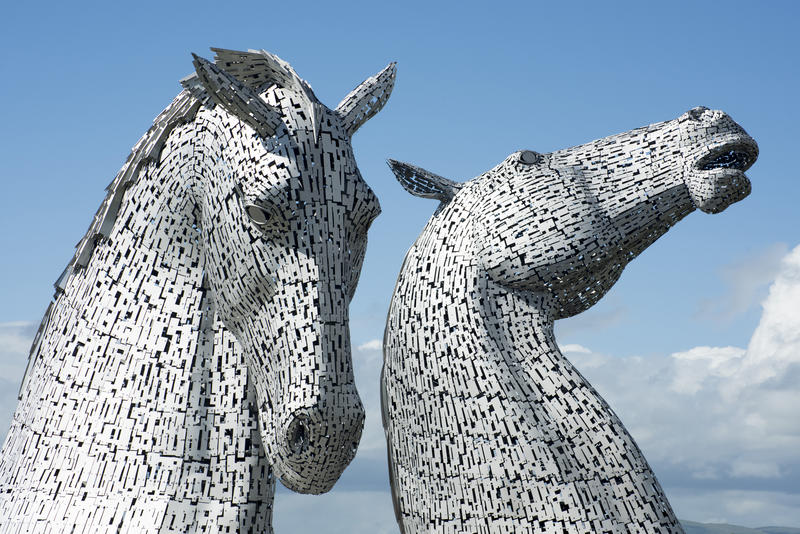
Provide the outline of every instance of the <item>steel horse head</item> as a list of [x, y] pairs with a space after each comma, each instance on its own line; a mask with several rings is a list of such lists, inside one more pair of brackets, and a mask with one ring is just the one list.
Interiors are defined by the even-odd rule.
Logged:
[[358, 282], [371, 222], [380, 212], [379, 202], [357, 170], [350, 137], [386, 104], [395, 82], [394, 63], [358, 86], [333, 110], [323, 105], [288, 63], [267, 52], [217, 49], [214, 63], [195, 56], [195, 73], [182, 80], [184, 88], [133, 149], [68, 267], [56, 283], [57, 290], [36, 337], [12, 426], [0, 457], [0, 530], [69, 532], [109, 529], [153, 533], [201, 531], [270, 532], [275, 477], [294, 491], [322, 494], [331, 488], [356, 453], [365, 412], [354, 384], [347, 309]]
[[242, 143], [221, 142], [201, 157], [201, 166], [208, 170], [197, 177], [205, 271], [221, 320], [243, 346], [257, 399], [264, 448], [275, 473], [288, 488], [303, 492], [327, 492], [356, 453], [365, 413], [353, 381], [347, 308], [357, 285], [367, 241], [367, 229], [380, 211], [378, 200], [359, 174], [350, 142], [351, 135], [384, 105], [392, 89], [395, 70], [393, 63], [355, 90], [333, 111], [318, 101], [310, 87], [289, 65], [267, 52], [245, 53], [217, 50], [216, 64], [195, 56], [197, 75], [183, 82], [197, 96], [215, 104], [208, 121], [208, 135], [229, 136], [225, 122], [234, 116], [250, 134]]
[[725, 113], [697, 107], [678, 118], [544, 155], [528, 150], [513, 153], [491, 171], [459, 184], [415, 166], [389, 160], [400, 183], [413, 195], [440, 200], [440, 206], [406, 256], [392, 299], [385, 332], [382, 396], [396, 514], [402, 532], [683, 532], [666, 498], [637, 445], [608, 405], [561, 353], [553, 335], [553, 321], [582, 312], [599, 300], [617, 280], [626, 265], [672, 226], [695, 209], [716, 214], [749, 194], [750, 182], [744, 174], [759, 154], [755, 141]]

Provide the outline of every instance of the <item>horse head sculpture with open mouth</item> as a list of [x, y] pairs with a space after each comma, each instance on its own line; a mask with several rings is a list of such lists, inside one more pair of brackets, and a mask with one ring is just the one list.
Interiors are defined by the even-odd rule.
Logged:
[[544, 155], [528, 150], [515, 152], [493, 169], [467, 182], [457, 183], [410, 164], [388, 161], [401, 184], [414, 195], [440, 200], [439, 207], [406, 256], [393, 296], [385, 330], [382, 398], [395, 508], [402, 532], [683, 532], [661, 487], [634, 440], [604, 400], [561, 353], [553, 334], [553, 321], [582, 312], [599, 300], [617, 280], [627, 264], [693, 209], [717, 213], [750, 194], [750, 182], [744, 174], [759, 154], [755, 141], [725, 113], [697, 107], [678, 118]]

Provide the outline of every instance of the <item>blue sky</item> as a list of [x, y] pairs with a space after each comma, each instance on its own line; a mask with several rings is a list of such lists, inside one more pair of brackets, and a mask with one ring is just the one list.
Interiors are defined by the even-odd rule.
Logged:
[[[800, 326], [800, 305], [785, 296], [793, 294], [793, 251], [800, 242], [800, 184], [795, 166], [800, 75], [796, 26], [800, 9], [796, 2], [682, 2], [646, 3], [423, 2], [383, 3], [329, 2], [283, 3], [141, 2], [135, 4], [30, 2], [4, 6], [0, 32], [2, 119], [0, 126], [0, 368], [0, 413], [10, 413], [29, 341], [52, 295], [52, 287], [104, 196], [104, 189], [153, 119], [179, 91], [178, 79], [192, 71], [190, 51], [210, 57], [209, 45], [236, 49], [265, 48], [290, 62], [331, 108], [359, 82], [392, 61], [398, 61], [398, 82], [387, 107], [356, 134], [353, 144], [362, 173], [381, 200], [383, 212], [370, 230], [370, 243], [351, 317], [359, 384], [373, 419], [358, 457], [332, 494], [317, 498], [280, 493], [274, 522], [279, 533], [312, 527], [298, 519], [311, 507], [329, 511], [333, 527], [349, 532], [394, 532], [376, 411], [379, 353], [373, 340], [381, 337], [388, 302], [403, 256], [435, 208], [434, 202], [411, 197], [398, 186], [385, 163], [387, 156], [410, 162], [460, 181], [489, 169], [513, 151], [524, 148], [545, 152], [675, 117], [698, 104], [726, 111], [758, 141], [762, 154], [750, 173], [753, 195], [716, 217], [695, 212], [634, 261], [604, 300], [581, 316], [556, 324], [559, 341], [620, 414], [642, 446], [681, 517], [700, 521], [725, 520], [753, 526], [771, 522], [800, 527], [800, 423], [789, 407], [800, 398], [797, 384], [800, 344], [779, 328], [786, 322]], [[753, 365], [770, 375], [753, 383]], [[342, 513], [350, 505], [361, 511]]]

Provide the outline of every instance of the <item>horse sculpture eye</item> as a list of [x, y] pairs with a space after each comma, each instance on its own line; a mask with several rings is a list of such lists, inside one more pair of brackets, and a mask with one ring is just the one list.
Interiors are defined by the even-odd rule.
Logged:
[[702, 114], [709, 109], [703, 106], [699, 106], [692, 109], [687, 112], [690, 119], [697, 121], [701, 121]]
[[534, 164], [538, 162], [540, 158], [539, 154], [533, 151], [525, 150], [520, 153], [519, 160], [522, 164], [530, 165]]
[[272, 218], [271, 214], [269, 213], [261, 207], [253, 204], [245, 205], [245, 211], [250, 218], [255, 224], [260, 225], [264, 225], [269, 223]]
[[248, 203], [244, 205], [245, 212], [250, 219], [263, 233], [271, 230], [276, 230], [282, 227], [286, 222], [284, 218], [274, 210], [263, 206]]

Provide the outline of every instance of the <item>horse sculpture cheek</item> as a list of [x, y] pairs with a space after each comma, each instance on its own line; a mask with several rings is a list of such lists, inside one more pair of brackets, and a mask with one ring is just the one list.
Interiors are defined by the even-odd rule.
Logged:
[[546, 287], [554, 290], [570, 282], [570, 271], [590, 261], [597, 263], [603, 261], [602, 255], [613, 250], [620, 240], [619, 232], [615, 231], [607, 214], [593, 196], [586, 177], [580, 169], [572, 167], [549, 168], [550, 157], [541, 156], [537, 165], [525, 165], [518, 162], [522, 152], [512, 155], [492, 173], [501, 177], [475, 208], [474, 231], [477, 255], [482, 267], [493, 280], [509, 288], [539, 290]]

